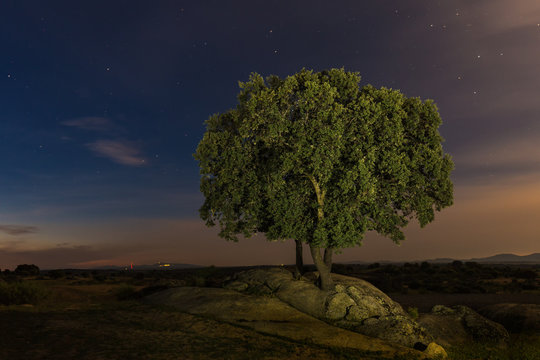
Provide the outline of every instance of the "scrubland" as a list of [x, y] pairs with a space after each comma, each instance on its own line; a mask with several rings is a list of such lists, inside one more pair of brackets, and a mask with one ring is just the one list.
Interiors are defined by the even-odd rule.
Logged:
[[[335, 346], [325, 346], [307, 341], [300, 342], [260, 332], [213, 318], [188, 314], [168, 307], [143, 304], [139, 299], [148, 294], [171, 287], [182, 286], [219, 287], [228, 276], [244, 268], [209, 268], [157, 271], [98, 271], [68, 270], [43, 272], [36, 276], [0, 275], [0, 359], [119, 359], [123, 358], [146, 359], [378, 359], [383, 357], [375, 351], [363, 351]], [[365, 279], [387, 293], [412, 314], [426, 312], [435, 304], [453, 305], [459, 303], [480, 311], [482, 307], [501, 302], [540, 304], [540, 266], [521, 266], [466, 264], [457, 262], [453, 264], [349, 265], [335, 264], [334, 272]], [[490, 344], [473, 343], [447, 349], [451, 359], [540, 359], [540, 333], [526, 330], [511, 333], [511, 340], [507, 348], [494, 347]], [[394, 359], [403, 359], [402, 355], [396, 355]]]

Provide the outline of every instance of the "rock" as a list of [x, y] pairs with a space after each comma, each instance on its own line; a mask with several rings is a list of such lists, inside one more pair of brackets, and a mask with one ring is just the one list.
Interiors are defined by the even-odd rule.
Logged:
[[455, 311], [452, 309], [446, 306], [442, 305], [436, 305], [432, 308], [431, 313], [438, 315], [448, 315], [455, 314]]
[[407, 315], [393, 315], [376, 318], [369, 318], [360, 324], [342, 324], [344, 327], [351, 326], [351, 329], [364, 334], [409, 347], [418, 349], [419, 344], [424, 350], [433, 339], [432, 336], [426, 332], [426, 330], [413, 321]]
[[371, 316], [369, 311], [366, 310], [366, 309], [356, 305], [352, 305], [349, 309], [345, 319], [346, 320], [354, 322], [362, 322], [367, 319]]
[[522, 331], [540, 333], [540, 304], [523, 304], [503, 303], [488, 306], [479, 310], [479, 313], [491, 320], [501, 324], [508, 330], [512, 332], [524, 332]]
[[448, 358], [448, 354], [446, 352], [443, 347], [434, 342], [431, 342], [424, 351], [424, 354], [429, 357], [427, 358], [434, 359], [446, 359]]
[[260, 334], [267, 334], [290, 339], [294, 341], [314, 343], [335, 348], [341, 347], [357, 349], [363, 352], [379, 354], [383, 358], [419, 358], [422, 354], [417, 351], [369, 337], [358, 333], [335, 327], [297, 310], [274, 297], [257, 296], [220, 288], [183, 287], [169, 289], [147, 296], [141, 300], [146, 303], [151, 304], [172, 306], [183, 312], [204, 317], [251, 329]]
[[[334, 291], [323, 291], [314, 285], [315, 273], [308, 273], [299, 280], [295, 280], [290, 272], [282, 268], [274, 269], [254, 269], [237, 274], [225, 287], [238, 289], [246, 293], [258, 293], [253, 290], [264, 285], [272, 290], [274, 296], [304, 313], [337, 326], [413, 348], [414, 344], [421, 343], [425, 348], [434, 339], [428, 333], [405, 313], [401, 306], [371, 284], [363, 280], [336, 274], [332, 274], [336, 286]], [[238, 285], [235, 281], [246, 285]]]
[[248, 284], [248, 286], [260, 285], [261, 284], [268, 286], [272, 291], [276, 291], [280, 287], [282, 283], [294, 280], [293, 279], [293, 276], [290, 272], [283, 268], [279, 267], [280, 268], [258, 269], [254, 269], [239, 273], [235, 275], [235, 280], [243, 282]]
[[467, 332], [472, 336], [475, 341], [482, 342], [496, 342], [494, 343], [507, 342], [509, 339], [509, 335], [506, 329], [502, 325], [487, 319], [468, 307], [459, 305], [454, 307], [456, 311], [462, 319], [462, 322]]
[[326, 298], [326, 307], [325, 318], [332, 320], [339, 320], [345, 318], [346, 315], [349, 308], [356, 305], [355, 301], [345, 293], [337, 293]]
[[418, 320], [419, 324], [425, 328], [434, 338], [436, 342], [444, 346], [458, 345], [471, 340], [469, 335], [463, 326], [460, 318], [449, 316], [444, 316], [432, 313], [427, 314], [420, 314]]
[[468, 307], [459, 305], [451, 308], [439, 305], [436, 305], [429, 314], [422, 314], [419, 319], [419, 323], [427, 329], [435, 338], [440, 343], [444, 345], [458, 345], [467, 341], [488, 342], [503, 345], [509, 340], [509, 334], [502, 325], [485, 318]]
[[[390, 311], [388, 306], [384, 307], [384, 301], [380, 301], [382, 300], [376, 296], [365, 294], [360, 290], [356, 287], [350, 285], [347, 289], [348, 293], [357, 305], [364, 310], [367, 314], [366, 318], [374, 316], [382, 316], [393, 315]], [[399, 314], [401, 313], [396, 311], [394, 314]]]
[[228, 289], [241, 292], [247, 289], [249, 285], [243, 282], [234, 280], [225, 284], [223, 287], [227, 289]]

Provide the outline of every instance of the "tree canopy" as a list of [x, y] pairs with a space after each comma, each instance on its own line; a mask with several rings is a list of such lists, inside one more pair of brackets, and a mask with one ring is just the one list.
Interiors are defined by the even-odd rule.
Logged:
[[449, 176], [454, 164], [442, 148], [443, 140], [438, 131], [441, 121], [436, 105], [432, 101], [406, 97], [400, 91], [367, 85], [360, 88], [360, 74], [339, 69], [316, 72], [304, 70], [283, 79], [273, 75], [264, 80], [259, 74], [252, 74], [248, 82], [240, 84], [237, 108], [210, 117], [206, 122], [207, 130], [198, 146], [195, 157], [200, 162], [201, 188], [206, 200], [200, 210], [200, 216], [210, 226], [219, 224], [222, 238], [236, 241], [239, 234], [248, 237], [257, 232], [265, 233], [269, 240], [293, 239], [309, 244], [311, 248], [340, 249], [360, 245], [365, 233], [373, 230], [398, 242], [404, 239], [403, 228], [415, 217], [422, 227], [433, 220], [435, 212], [452, 204], [453, 186]]

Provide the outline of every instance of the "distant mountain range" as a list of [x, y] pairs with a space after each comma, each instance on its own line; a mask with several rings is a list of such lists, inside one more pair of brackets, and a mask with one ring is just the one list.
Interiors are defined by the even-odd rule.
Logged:
[[[481, 258], [462, 259], [444, 258], [429, 259], [425, 260], [408, 261], [406, 262], [423, 262], [423, 261], [431, 263], [450, 263], [457, 260], [464, 262], [473, 262], [490, 264], [540, 264], [540, 253], [535, 253], [531, 254], [522, 256], [513, 254], [499, 254], [492, 256]], [[378, 261], [380, 263], [403, 263], [407, 261]], [[357, 264], [368, 263], [370, 262], [358, 261], [347, 262], [350, 264]]]
[[[136, 264], [133, 264], [133, 270], [166, 270], [181, 269], [200, 268], [205, 266], [191, 264], [177, 263], [158, 263], [150, 265], [144, 264], [140, 265]], [[103, 266], [91, 268], [97, 270], [129, 270], [131, 267], [131, 265], [123, 266], [117, 266], [112, 265], [108, 266]]]
[[[392, 263], [421, 262], [425, 261], [431, 263], [450, 263], [457, 260], [464, 262], [473, 262], [490, 264], [540, 264], [540, 253], [534, 253], [532, 254], [522, 256], [513, 254], [498, 254], [493, 256], [481, 258], [461, 259], [445, 258], [441, 258], [412, 261], [376, 261], [379, 263], [384, 263], [388, 264]], [[184, 269], [192, 269], [205, 267], [201, 265], [178, 263], [155, 263], [157, 264], [145, 265], [141, 265], [133, 264], [133, 270], [161, 270]], [[111, 265], [92, 268], [98, 270], [125, 270], [130, 269], [130, 266], [115, 266]], [[374, 262], [358, 261], [351, 261], [346, 264], [369, 264]]]
[[533, 254], [521, 256], [513, 254], [499, 254], [492, 256], [484, 258], [474, 258], [468, 261], [472, 261], [486, 263], [540, 263], [540, 253], [533, 253]]

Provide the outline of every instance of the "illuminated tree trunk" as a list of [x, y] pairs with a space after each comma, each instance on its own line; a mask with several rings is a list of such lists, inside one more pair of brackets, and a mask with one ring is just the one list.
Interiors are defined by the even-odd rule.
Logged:
[[[331, 273], [333, 249], [331, 248], [326, 248], [324, 252], [324, 259], [321, 255], [319, 247], [315, 247], [310, 243], [310, 249], [314, 263], [319, 273], [319, 286], [321, 290], [334, 290], [334, 284], [331, 277]], [[320, 188], [320, 186], [315, 177], [311, 175], [305, 176], [312, 182], [317, 199], [318, 206], [317, 213], [317, 221], [322, 221], [324, 217], [324, 213], [323, 209], [326, 190]]]
[[295, 278], [298, 279], [304, 274], [303, 257], [303, 249], [302, 242], [299, 240], [295, 240], [296, 250], [296, 261]]
[[332, 249], [325, 249], [324, 260], [320, 251], [321, 249], [310, 244], [310, 249], [313, 260], [316, 267], [319, 273], [319, 283], [320, 289], [325, 291], [334, 289], [334, 283], [331, 277], [331, 267]]

